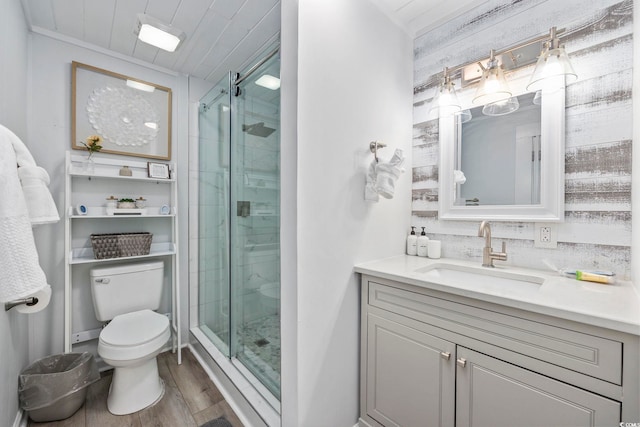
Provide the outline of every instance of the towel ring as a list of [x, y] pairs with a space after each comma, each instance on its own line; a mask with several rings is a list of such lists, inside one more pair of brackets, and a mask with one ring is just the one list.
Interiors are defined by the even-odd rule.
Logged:
[[378, 148], [382, 148], [386, 147], [386, 144], [376, 141], [371, 141], [369, 147], [370, 151], [374, 154], [374, 158], [377, 164], [378, 160], [377, 153]]

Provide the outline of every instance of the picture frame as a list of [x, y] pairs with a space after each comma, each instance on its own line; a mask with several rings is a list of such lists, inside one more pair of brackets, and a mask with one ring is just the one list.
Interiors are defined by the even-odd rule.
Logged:
[[71, 102], [72, 106], [71, 145], [74, 150], [88, 150], [84, 144], [87, 138], [93, 135], [101, 136], [102, 153], [106, 153], [162, 160], [171, 160], [172, 89], [132, 77], [73, 61], [72, 66], [72, 87]]
[[161, 163], [147, 162], [148, 176], [149, 178], [164, 179], [170, 179], [170, 170], [169, 165], [165, 163]]

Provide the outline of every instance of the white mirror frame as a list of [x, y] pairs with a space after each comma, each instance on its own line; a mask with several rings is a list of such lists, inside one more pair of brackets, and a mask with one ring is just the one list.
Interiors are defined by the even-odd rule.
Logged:
[[564, 206], [565, 124], [565, 87], [561, 89], [543, 94], [541, 108], [541, 168], [540, 205], [499, 205], [459, 206], [455, 205], [456, 188], [454, 182], [456, 121], [454, 116], [439, 117], [440, 162], [439, 169], [439, 220], [478, 220], [540, 222], [564, 222]]

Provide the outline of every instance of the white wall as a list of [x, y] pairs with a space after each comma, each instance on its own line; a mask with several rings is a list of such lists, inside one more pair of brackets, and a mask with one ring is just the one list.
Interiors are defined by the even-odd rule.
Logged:
[[[180, 259], [181, 282], [183, 286], [182, 298], [183, 338], [187, 330], [187, 281], [188, 273], [187, 234], [186, 230], [188, 161], [187, 138], [187, 81], [186, 77], [101, 51], [89, 45], [77, 45], [38, 34], [32, 34], [29, 128], [30, 137], [27, 143], [37, 163], [48, 171], [52, 179], [50, 188], [62, 218], [64, 197], [64, 165], [65, 153], [71, 147], [71, 61], [76, 61], [155, 83], [173, 89], [172, 161], [178, 162], [179, 205], [184, 207], [181, 213], [185, 215], [180, 224], [182, 253]], [[56, 224], [36, 229], [36, 242], [41, 258], [41, 264], [52, 287], [52, 299], [48, 308], [31, 316], [29, 354], [31, 359], [63, 351], [64, 277], [64, 220]], [[75, 324], [76, 331], [95, 327], [94, 324]], [[74, 307], [74, 310], [92, 311], [93, 307]], [[90, 289], [75, 289], [75, 292], [88, 293]], [[104, 157], [123, 158], [115, 155], [99, 154]]]
[[[368, 0], [309, 0], [299, 2], [298, 28], [297, 215], [297, 258], [298, 421], [284, 426], [353, 426], [358, 417], [359, 342], [359, 282], [352, 265], [359, 262], [403, 253], [410, 206], [410, 172], [403, 174], [397, 184], [395, 197], [375, 204], [363, 201], [365, 170], [373, 158], [368, 147], [370, 141], [379, 140], [389, 145], [379, 153], [384, 160], [389, 159], [396, 147], [404, 150], [409, 167], [411, 146], [412, 40]], [[283, 381], [289, 373], [287, 364], [283, 364]], [[283, 283], [283, 289], [288, 289], [289, 283]]]
[[[28, 55], [28, 33], [20, 3], [14, 0], [0, 0], [0, 70], [0, 123], [10, 129], [22, 139], [28, 138], [27, 120], [27, 99], [28, 87], [27, 83], [29, 66]], [[4, 307], [0, 305], [0, 425], [9, 427], [13, 424], [19, 409], [17, 389], [19, 372], [29, 364], [28, 351], [28, 317], [15, 311], [5, 312]]]

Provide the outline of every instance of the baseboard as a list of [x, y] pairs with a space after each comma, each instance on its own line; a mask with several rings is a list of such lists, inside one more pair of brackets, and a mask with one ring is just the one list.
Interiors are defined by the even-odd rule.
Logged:
[[17, 414], [13, 424], [13, 427], [27, 427], [28, 423], [28, 416], [27, 412], [19, 408], [19, 412]]

